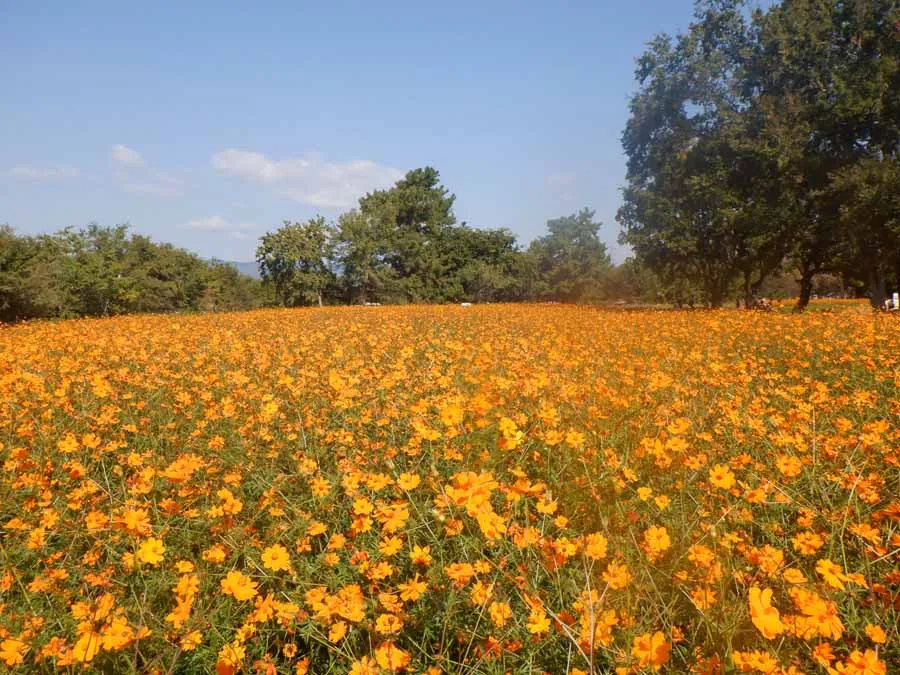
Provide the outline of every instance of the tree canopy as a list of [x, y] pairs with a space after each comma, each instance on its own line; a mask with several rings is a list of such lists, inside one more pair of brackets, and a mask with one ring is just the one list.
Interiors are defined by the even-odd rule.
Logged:
[[743, 0], [705, 0], [697, 4], [694, 21], [683, 35], [656, 37], [638, 61], [636, 72], [639, 88], [631, 100], [631, 114], [622, 138], [628, 161], [624, 201], [618, 215], [622, 241], [633, 248], [637, 258], [670, 285], [689, 283], [708, 304], [719, 306], [737, 284], [748, 302], [769, 277], [786, 268], [796, 271], [800, 288], [800, 309], [808, 302], [814, 274], [839, 272], [852, 284], [867, 285], [873, 306], [881, 306], [887, 281], [900, 284], [900, 251], [896, 237], [897, 164], [900, 141], [900, 6], [889, 0], [785, 0], [768, 9], [749, 12]]
[[273, 284], [281, 303], [289, 306], [325, 302], [374, 303], [441, 302], [488, 302], [545, 299], [574, 302], [606, 299], [604, 280], [612, 265], [598, 233], [601, 223], [595, 222], [589, 209], [547, 222], [549, 233], [533, 242], [526, 251], [518, 245], [515, 235], [506, 228], [480, 229], [457, 222], [453, 209], [455, 197], [441, 182], [437, 169], [426, 167], [410, 171], [392, 187], [361, 196], [357, 207], [341, 215], [333, 225], [318, 217], [303, 225], [285, 222], [279, 230], [264, 235], [257, 255], [265, 279]]
[[265, 290], [259, 282], [241, 274], [231, 265], [216, 261], [205, 261], [193, 254], [168, 244], [159, 244], [142, 235], [130, 233], [127, 226], [104, 227], [93, 224], [83, 229], [67, 228], [54, 234], [31, 237], [18, 235], [8, 226], [0, 226], [0, 321], [6, 322], [29, 318], [59, 318], [79, 316], [102, 316], [135, 312], [210, 311], [246, 309], [261, 305], [265, 300]]

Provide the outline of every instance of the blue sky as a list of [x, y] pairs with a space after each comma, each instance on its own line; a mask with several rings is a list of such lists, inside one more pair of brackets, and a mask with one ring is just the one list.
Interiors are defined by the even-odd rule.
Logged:
[[456, 197], [457, 218], [477, 227], [510, 227], [524, 244], [543, 232], [546, 220], [590, 205], [604, 225], [600, 233], [620, 260], [615, 216], [625, 172], [620, 136], [627, 117], [635, 60], [653, 34], [686, 29], [692, 14], [691, 0], [633, 0], [629, 2], [362, 2], [208, 3], [6, 0], [0, 3], [0, 210], [0, 220], [28, 233], [53, 231], [67, 225], [130, 223], [136, 230], [214, 257], [250, 261], [259, 235], [285, 219], [302, 220], [319, 213], [333, 219], [368, 190], [388, 186], [408, 169], [432, 164]]

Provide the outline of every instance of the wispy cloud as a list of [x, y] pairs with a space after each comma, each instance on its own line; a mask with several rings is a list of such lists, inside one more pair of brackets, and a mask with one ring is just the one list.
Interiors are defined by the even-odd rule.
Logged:
[[40, 168], [24, 166], [17, 166], [9, 169], [5, 172], [8, 177], [15, 179], [24, 181], [45, 182], [62, 180], [74, 178], [80, 176], [80, 170], [69, 167], [52, 167]]
[[181, 196], [183, 192], [183, 185], [181, 180], [166, 172], [149, 168], [141, 154], [132, 148], [122, 144], [116, 144], [111, 147], [110, 156], [116, 166], [115, 175], [122, 189], [131, 194], [160, 198], [171, 198]]
[[298, 158], [273, 160], [260, 153], [229, 149], [213, 155], [211, 165], [224, 175], [236, 177], [254, 183], [270, 187], [276, 194], [304, 204], [322, 208], [346, 208], [354, 205], [357, 199], [369, 191], [388, 187], [401, 178], [404, 173], [398, 169], [380, 165], [370, 160], [355, 160], [342, 163], [325, 161], [320, 155], [311, 154]]
[[233, 239], [243, 240], [256, 239], [254, 232], [261, 230], [263, 226], [256, 223], [233, 223], [226, 219], [218, 215], [214, 215], [201, 218], [193, 219], [183, 224], [183, 228], [196, 231], [223, 234]]
[[111, 147], [110, 154], [112, 160], [122, 167], [131, 168], [139, 168], [145, 166], [145, 162], [141, 154], [135, 150], [123, 144], [116, 144]]

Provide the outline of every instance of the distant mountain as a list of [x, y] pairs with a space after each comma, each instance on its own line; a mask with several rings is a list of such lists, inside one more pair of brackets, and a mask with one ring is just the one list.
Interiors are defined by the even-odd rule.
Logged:
[[240, 273], [255, 279], [261, 279], [261, 276], [258, 265], [255, 261], [242, 262], [236, 261], [226, 261], [231, 265], [235, 267]]

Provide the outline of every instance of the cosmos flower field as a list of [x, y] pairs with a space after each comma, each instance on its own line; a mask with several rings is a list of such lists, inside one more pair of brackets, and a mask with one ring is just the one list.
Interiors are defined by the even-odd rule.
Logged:
[[294, 673], [839, 673], [873, 675], [900, 672], [900, 322], [848, 305], [810, 313], [612, 311], [562, 306], [358, 307], [186, 316], [142, 316], [0, 327], [0, 668], [13, 672]]

